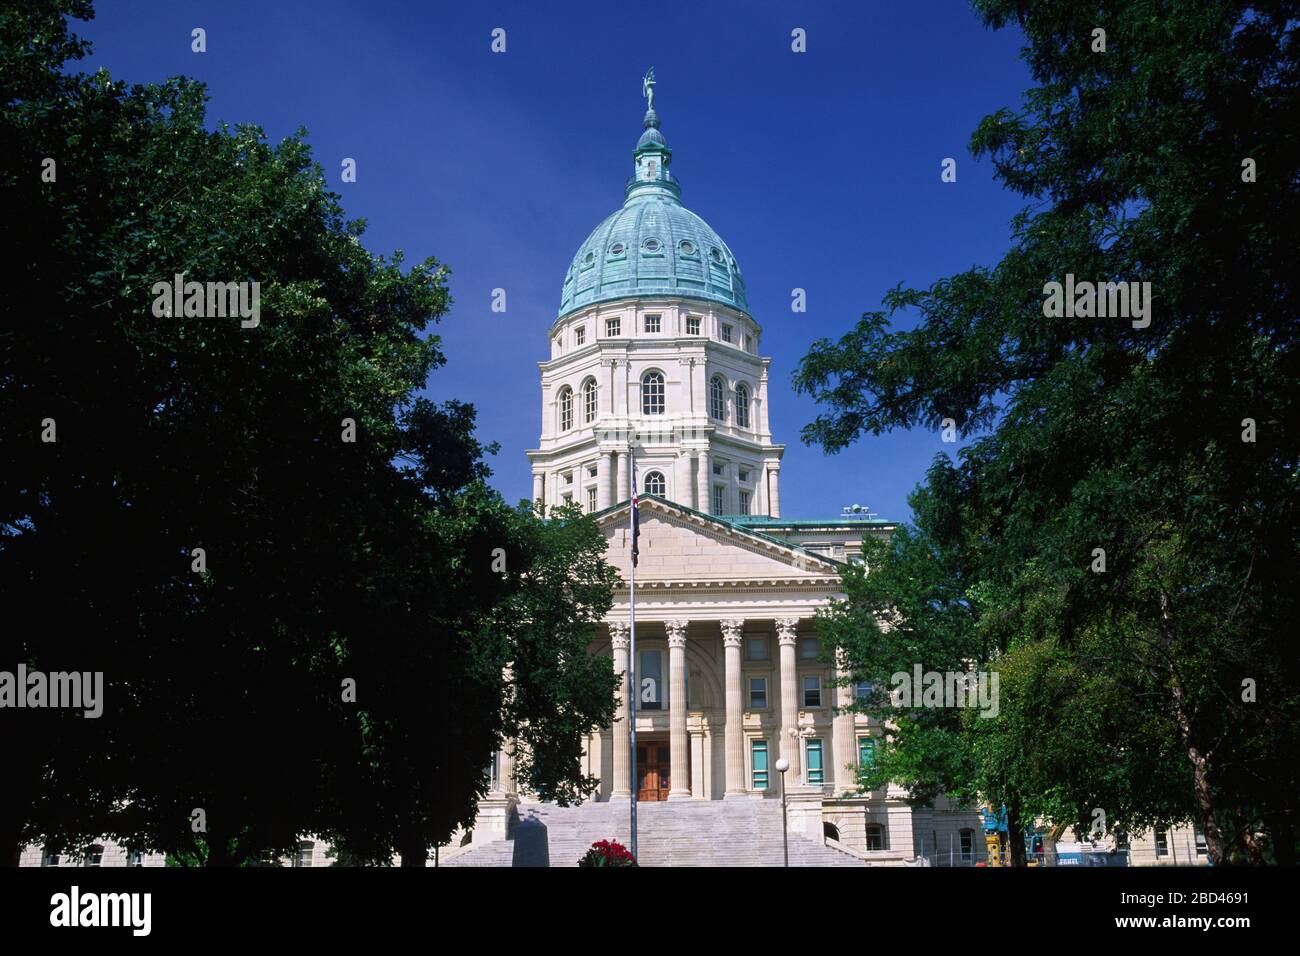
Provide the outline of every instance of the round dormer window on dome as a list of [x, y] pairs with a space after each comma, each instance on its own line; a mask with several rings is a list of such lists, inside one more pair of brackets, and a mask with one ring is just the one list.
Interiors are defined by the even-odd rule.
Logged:
[[678, 247], [683, 256], [692, 257], [696, 254], [696, 249], [693, 243], [689, 240], [683, 240]]
[[643, 243], [643, 249], [648, 253], [657, 253], [661, 250], [661, 245], [658, 239], [654, 238], [647, 238]]
[[617, 242], [612, 245], [609, 250], [609, 254], [615, 257], [622, 256], [624, 253], [626, 248], [623, 243]]

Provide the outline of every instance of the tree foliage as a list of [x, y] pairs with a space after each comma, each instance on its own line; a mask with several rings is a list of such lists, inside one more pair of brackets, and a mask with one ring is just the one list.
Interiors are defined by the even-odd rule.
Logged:
[[[519, 772], [536, 792], [572, 799], [592, 789], [580, 772], [581, 735], [612, 714], [614, 677], [586, 654], [584, 637], [610, 604], [611, 576], [595, 526], [573, 513], [544, 523], [528, 506], [509, 507], [483, 485], [488, 473], [471, 406], [416, 397], [445, 357], [429, 327], [449, 309], [448, 270], [433, 258], [413, 265], [365, 250], [363, 221], [348, 221], [300, 133], [272, 146], [257, 126], [207, 126], [203, 85], [181, 78], [139, 87], [64, 69], [87, 52], [66, 21], [93, 15], [88, 1], [41, 0], [0, 11], [0, 253], [8, 266], [0, 329], [0, 602], [27, 619], [5, 627], [4, 662], [44, 671], [103, 671], [105, 708], [98, 720], [65, 710], [4, 711], [7, 780], [0, 797], [0, 839], [9, 857], [24, 841], [71, 847], [100, 835], [203, 864], [256, 863], [291, 851], [303, 832], [335, 838], [353, 861], [423, 860], [424, 849], [471, 820], [489, 754], [517, 734], [529, 747]], [[152, 286], [179, 273], [187, 280], [260, 283], [260, 325], [243, 328], [238, 318], [154, 315]], [[343, 681], [355, 681], [356, 701], [344, 700]], [[202, 834], [191, 825], [198, 808], [207, 820]]]
[[[1002, 183], [1031, 202], [1012, 222], [1013, 246], [995, 267], [977, 267], [923, 289], [896, 288], [840, 340], [814, 342], [795, 379], [825, 407], [803, 436], [833, 453], [867, 434], [952, 422], [970, 442], [953, 465], [932, 468], [917, 508], [917, 530], [898, 536], [880, 570], [898, 581], [900, 610], [919, 652], [947, 648], [956, 621], [972, 657], [1003, 669], [1003, 715], [963, 733], [972, 772], [954, 781], [1072, 824], [1102, 806], [1114, 827], [1191, 817], [1206, 834], [1212, 859], [1263, 858], [1258, 834], [1268, 831], [1274, 860], [1294, 860], [1296, 799], [1294, 762], [1300, 718], [1294, 631], [1300, 519], [1300, 361], [1295, 253], [1300, 235], [1300, 11], [1294, 3], [1137, 3], [1102, 7], [1059, 0], [976, 2], [989, 27], [1019, 26], [1035, 84], [1020, 107], [986, 116], [971, 138], [972, 153], [990, 158]], [[1150, 282], [1150, 324], [1126, 317], [1045, 317], [1046, 284], [1067, 277], [1090, 282]], [[919, 551], [931, 551], [939, 570], [915, 577]], [[910, 331], [893, 328], [898, 314], [915, 312], [920, 320]], [[932, 601], [947, 614], [906, 617]], [[1106, 30], [1106, 52], [1094, 51], [1094, 28]]]

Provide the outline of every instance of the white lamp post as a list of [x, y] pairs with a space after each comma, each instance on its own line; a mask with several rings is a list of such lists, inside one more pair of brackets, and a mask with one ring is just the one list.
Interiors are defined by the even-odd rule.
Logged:
[[784, 777], [790, 766], [789, 761], [783, 757], [776, 761], [775, 768], [780, 773], [781, 787], [783, 837], [784, 866], [788, 867], [788, 839], [787, 828], [786, 797], [784, 781]]

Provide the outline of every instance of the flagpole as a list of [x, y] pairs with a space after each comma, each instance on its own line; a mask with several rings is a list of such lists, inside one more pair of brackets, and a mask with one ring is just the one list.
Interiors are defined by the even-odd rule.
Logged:
[[631, 843], [630, 850], [634, 859], [638, 859], [637, 818], [638, 777], [637, 772], [637, 742], [636, 727], [638, 692], [636, 673], [637, 652], [636, 647], [636, 617], [635, 592], [637, 509], [635, 458], [634, 446], [629, 443], [629, 473], [632, 487], [630, 518], [632, 531], [629, 585], [630, 649], [629, 685], [630, 707], [630, 734], [629, 738], [631, 778], [630, 785], [630, 821]]

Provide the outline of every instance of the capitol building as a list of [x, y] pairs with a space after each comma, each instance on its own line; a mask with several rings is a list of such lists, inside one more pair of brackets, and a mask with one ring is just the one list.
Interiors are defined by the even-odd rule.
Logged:
[[[644, 85], [649, 102], [620, 207], [601, 221], [578, 248], [563, 278], [558, 316], [549, 329], [549, 357], [541, 363], [541, 431], [538, 446], [530, 451], [533, 499], [547, 508], [576, 502], [595, 516], [609, 543], [607, 559], [629, 581], [632, 482], [639, 495], [639, 560], [636, 572], [636, 780], [631, 770], [628, 673], [631, 667], [629, 590], [624, 585], [592, 645], [624, 677], [616, 719], [588, 740], [585, 771], [601, 781], [595, 804], [666, 803], [641, 813], [648, 835], [675, 815], [726, 831], [728, 817], [762, 822], [779, 807], [777, 760], [790, 762], [784, 780], [793, 838], [831, 846], [849, 862], [900, 862], [941, 850], [971, 861], [984, 857], [978, 813], [946, 807], [913, 811], [897, 787], [859, 794], [856, 768], [872, 756], [880, 729], [865, 717], [843, 711], [854, 697], [820, 646], [813, 615], [841, 595], [839, 574], [846, 563], [860, 560], [865, 537], [889, 535], [891, 523], [844, 514], [827, 520], [786, 520], [780, 512], [782, 445], [774, 442], [769, 422], [769, 358], [762, 356], [762, 327], [750, 310], [741, 266], [732, 249], [702, 217], [686, 207], [654, 101], [653, 76]], [[622, 818], [595, 808], [532, 811], [511, 780], [509, 755], [502, 752], [491, 770], [494, 788], [464, 849], [450, 849], [448, 863], [472, 846], [507, 837], [519, 813], [548, 827], [580, 829], [584, 813], [606, 828]], [[724, 850], [715, 848], [710, 861], [728, 862]], [[780, 853], [780, 818], [776, 815], [776, 852]], [[592, 828], [592, 840], [616, 835]]]
[[[631, 800], [637, 800], [640, 862], [644, 865], [782, 865], [784, 801], [791, 865], [974, 865], [987, 859], [980, 813], [939, 800], [934, 807], [912, 807], [900, 786], [860, 792], [857, 770], [872, 759], [883, 731], [878, 722], [848, 710], [859, 690], [838, 671], [817, 633], [815, 613], [842, 597], [841, 571], [861, 558], [864, 540], [890, 535], [894, 524], [849, 511], [823, 520], [782, 518], [780, 491], [784, 446], [773, 441], [769, 411], [770, 359], [762, 355], [762, 326], [751, 312], [740, 262], [718, 232], [687, 206], [655, 105], [652, 73], [643, 88], [648, 101], [621, 205], [583, 240], [563, 277], [558, 315], [548, 330], [548, 357], [539, 363], [541, 428], [537, 447], [528, 451], [534, 501], [545, 508], [575, 503], [594, 515], [608, 542], [607, 558], [624, 579], [590, 646], [623, 677], [615, 720], [586, 739], [583, 771], [600, 782], [591, 800], [574, 808], [541, 803], [516, 783], [509, 745], [492, 756], [476, 823], [431, 855], [430, 866], [573, 866], [594, 840], [629, 840]], [[1203, 842], [1183, 827], [1133, 840], [1132, 862], [1204, 862]], [[23, 865], [163, 865], [161, 856], [133, 854], [107, 840], [82, 859], [52, 857], [30, 846]], [[639, 495], [635, 663], [630, 616], [631, 499]], [[329, 866], [326, 843], [304, 837], [292, 866]], [[635, 775], [631, 757], [630, 673], [634, 663], [638, 687]]]

